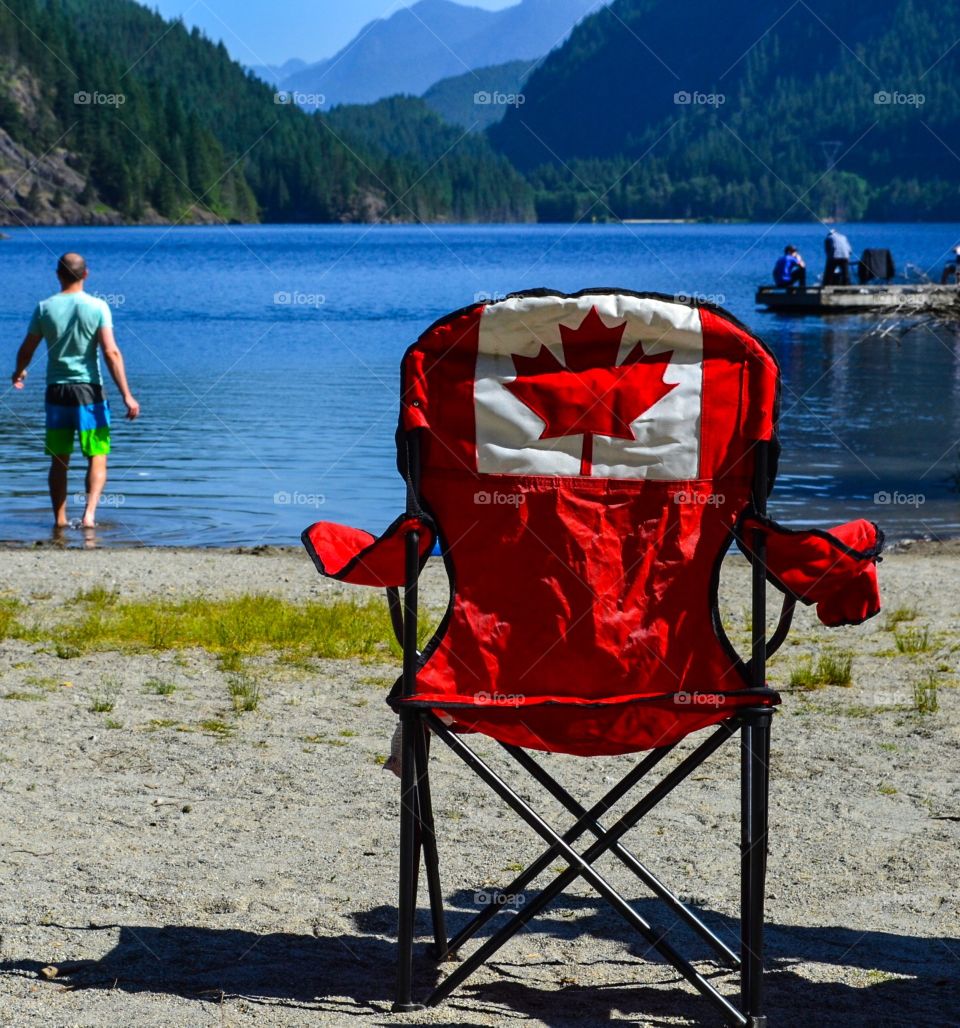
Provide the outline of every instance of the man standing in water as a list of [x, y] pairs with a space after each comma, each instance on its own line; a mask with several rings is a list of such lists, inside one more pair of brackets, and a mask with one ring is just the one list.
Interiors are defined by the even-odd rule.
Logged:
[[62, 290], [36, 305], [25, 339], [19, 349], [12, 381], [15, 388], [23, 388], [28, 366], [42, 339], [47, 342], [46, 430], [45, 449], [51, 460], [48, 481], [56, 528], [67, 527], [67, 474], [75, 436], [79, 432], [81, 451], [88, 461], [86, 480], [86, 505], [81, 524], [86, 528], [94, 528], [96, 509], [106, 481], [107, 457], [110, 451], [110, 412], [103, 390], [103, 380], [98, 351], [99, 347], [132, 421], [140, 414], [140, 407], [127, 385], [123, 359], [114, 337], [109, 305], [83, 291], [88, 272], [84, 258], [76, 253], [66, 253], [59, 259], [56, 272]]

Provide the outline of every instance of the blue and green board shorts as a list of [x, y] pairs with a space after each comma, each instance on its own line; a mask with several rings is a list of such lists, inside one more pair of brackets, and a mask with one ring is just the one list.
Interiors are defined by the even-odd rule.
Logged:
[[46, 392], [46, 423], [45, 450], [48, 455], [63, 456], [73, 452], [75, 434], [79, 433], [82, 454], [87, 457], [110, 454], [110, 411], [101, 385], [89, 383], [48, 384]]

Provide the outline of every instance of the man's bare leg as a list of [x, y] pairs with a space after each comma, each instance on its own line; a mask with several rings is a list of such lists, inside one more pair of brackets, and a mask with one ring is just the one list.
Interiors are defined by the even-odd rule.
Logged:
[[48, 484], [55, 521], [55, 527], [60, 528], [67, 527], [69, 523], [67, 517], [67, 475], [70, 459], [70, 454], [52, 455], [48, 478]]
[[86, 507], [81, 523], [83, 527], [94, 527], [96, 510], [107, 479], [107, 455], [101, 454], [88, 458], [88, 467], [86, 477]]

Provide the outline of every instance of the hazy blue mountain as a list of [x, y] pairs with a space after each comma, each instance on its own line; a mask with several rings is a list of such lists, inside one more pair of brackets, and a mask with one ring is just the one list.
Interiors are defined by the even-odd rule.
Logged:
[[248, 66], [248, 70], [264, 81], [271, 85], [278, 86], [286, 79], [302, 70], [308, 66], [308, 62], [298, 58], [292, 58], [279, 65], [254, 65]]
[[525, 180], [477, 134], [462, 140], [462, 129], [443, 123], [420, 98], [358, 109], [342, 108], [335, 124], [326, 113], [310, 115], [276, 96], [277, 90], [231, 60], [225, 46], [128, 0], [2, 0], [0, 10], [0, 224], [285, 222], [511, 221], [532, 219], [532, 194]]
[[522, 0], [514, 6], [494, 12], [455, 3], [450, 0], [420, 0], [388, 17], [369, 23], [347, 46], [330, 58], [307, 67], [285, 78], [280, 84], [307, 108], [319, 106], [319, 96], [325, 98], [324, 108], [343, 103], [365, 103], [396, 94], [422, 95], [429, 87], [443, 79], [514, 60], [539, 58], [561, 43], [578, 20], [598, 5], [598, 0]]
[[522, 91], [524, 81], [536, 65], [535, 61], [521, 60], [479, 69], [437, 82], [422, 95], [425, 103], [445, 121], [478, 133], [501, 120], [509, 106], [520, 106], [526, 101]]

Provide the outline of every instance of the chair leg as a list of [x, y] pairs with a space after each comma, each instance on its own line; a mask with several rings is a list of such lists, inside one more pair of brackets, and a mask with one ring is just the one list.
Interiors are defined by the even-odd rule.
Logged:
[[434, 959], [441, 960], [447, 956], [448, 939], [446, 929], [443, 896], [439, 872], [439, 859], [429, 779], [429, 735], [425, 726], [420, 722], [415, 741], [418, 771], [417, 776], [417, 787], [418, 821], [428, 886], [434, 941], [430, 951]]
[[416, 733], [423, 731], [422, 720], [413, 712], [403, 711], [401, 715], [402, 734], [401, 747], [402, 762], [401, 781], [399, 891], [398, 904], [398, 964], [396, 994], [393, 1011], [399, 1013], [422, 1009], [422, 1005], [412, 1002], [413, 939], [419, 859], [418, 820], [416, 741]]
[[771, 725], [771, 712], [763, 711], [749, 716], [741, 731], [741, 1000], [743, 1012], [750, 1028], [766, 1028], [767, 1019], [763, 1012], [763, 970], [764, 902], [768, 822], [769, 748]]

